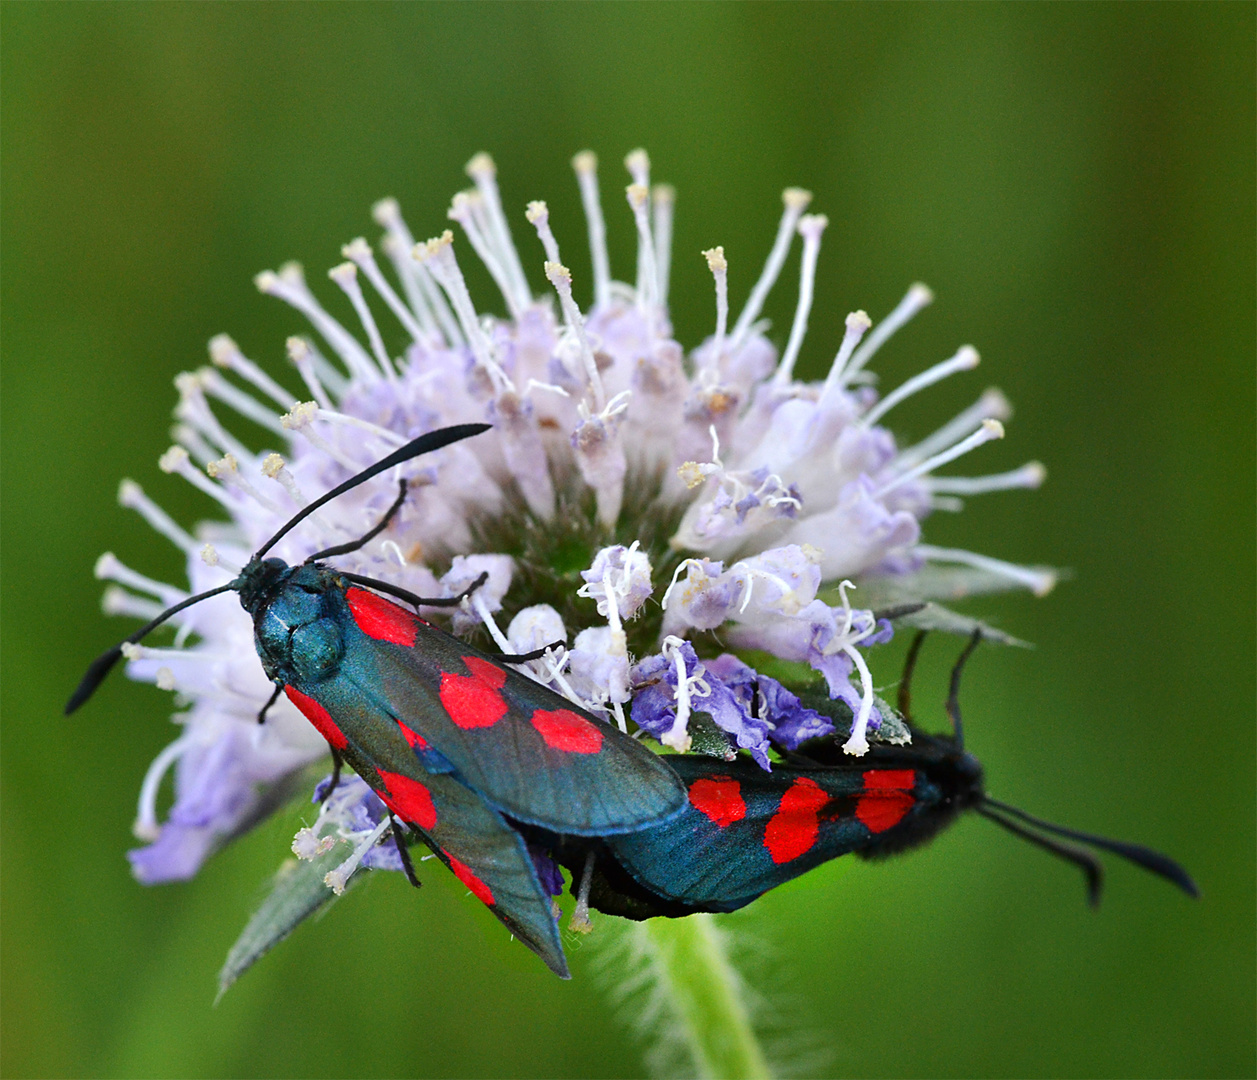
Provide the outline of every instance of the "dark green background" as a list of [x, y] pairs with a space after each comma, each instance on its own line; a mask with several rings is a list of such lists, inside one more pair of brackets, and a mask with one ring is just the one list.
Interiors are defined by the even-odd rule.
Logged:
[[[1051, 470], [1044, 490], [975, 498], [961, 518], [930, 521], [929, 539], [1074, 571], [1052, 597], [987, 600], [976, 609], [1038, 646], [1034, 652], [985, 650], [973, 663], [966, 696], [969, 736], [997, 795], [1050, 817], [1160, 846], [1185, 861], [1204, 889], [1198, 904], [1126, 866], [1113, 866], [1104, 909], [1088, 912], [1074, 872], [973, 818], [924, 851], [883, 865], [833, 863], [755, 904], [737, 923], [767, 949], [747, 970], [764, 992], [787, 991], [796, 1026], [833, 1046], [832, 1075], [1241, 1076], [1254, 1072], [1254, 5], [800, 6], [53, 5], [3, 4], [3, 1073], [8, 1076], [631, 1076], [642, 1059], [588, 973], [595, 939], [574, 953], [575, 980], [561, 985], [440, 874], [416, 897], [399, 877], [373, 881], [281, 948], [212, 1009], [215, 970], [286, 848], [294, 823], [274, 822], [215, 859], [192, 885], [143, 889], [124, 861], [138, 780], [171, 733], [169, 696], [116, 679], [72, 722], [59, 709], [86, 662], [129, 624], [101, 618], [91, 564], [102, 549], [172, 580], [181, 570], [172, 549], [113, 501], [119, 477], [132, 474], [185, 522], [213, 509], [183, 483], [160, 475], [176, 372], [205, 362], [204, 342], [222, 329], [281, 371], [283, 339], [304, 324], [251, 286], [251, 275], [295, 256], [334, 306], [323, 272], [353, 235], [375, 237], [370, 202], [397, 194], [417, 235], [436, 234], [471, 153], [491, 150], [536, 288], [541, 256], [521, 217], [525, 200], [544, 197], [583, 297], [590, 281], [569, 155], [587, 146], [600, 152], [615, 266], [631, 275], [631, 220], [621, 200], [621, 155], [640, 144], [679, 191], [673, 306], [680, 339], [692, 346], [712, 325], [711, 283], [699, 248], [725, 245], [736, 312], [766, 252], [787, 183], [809, 187], [829, 219], [805, 364], [819, 374], [851, 308], [883, 315], [914, 279], [930, 283], [939, 301], [878, 358], [888, 387], [972, 340], [985, 365], [895, 412], [896, 427], [919, 437], [993, 381], [1019, 406], [1008, 439], [958, 471], [998, 470], [1038, 456]], [[936, 644], [917, 694], [941, 705], [946, 647]], [[794, 261], [769, 309], [783, 338], [793, 307]], [[894, 646], [875, 659], [880, 681], [895, 679]]]

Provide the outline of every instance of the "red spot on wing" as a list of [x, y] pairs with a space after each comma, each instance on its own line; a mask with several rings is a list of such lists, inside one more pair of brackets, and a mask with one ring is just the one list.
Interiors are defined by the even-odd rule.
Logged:
[[447, 853], [451, 869], [458, 879], [479, 899], [484, 903], [491, 906], [495, 904], [495, 899], [489, 886], [483, 881], [466, 865]]
[[339, 751], [348, 747], [348, 740], [334, 722], [325, 708], [315, 700], [290, 685], [286, 685], [284, 689], [287, 696], [316, 728], [329, 744]]
[[531, 715], [531, 723], [549, 747], [562, 751], [581, 754], [592, 754], [600, 751], [604, 737], [596, 724], [568, 709], [548, 711], [538, 709]]
[[412, 648], [416, 639], [416, 616], [395, 604], [374, 593], [358, 588], [351, 588], [345, 593], [354, 620], [361, 631], [369, 637]]
[[379, 775], [387, 787], [387, 791], [377, 789], [377, 793], [388, 808], [405, 821], [410, 822], [424, 829], [432, 829], [437, 824], [437, 815], [430, 792], [425, 785], [405, 775], [377, 769]]
[[863, 775], [865, 790], [859, 797], [856, 809], [856, 816], [873, 834], [884, 832], [900, 822], [915, 802], [910, 792], [915, 782], [914, 770], [868, 770]]
[[424, 738], [400, 721], [397, 721], [398, 725], [407, 741], [412, 748], [423, 750], [428, 748], [429, 744]]
[[697, 780], [689, 788], [689, 799], [692, 805], [720, 828], [724, 828], [746, 817], [746, 805], [741, 795], [739, 782], [727, 776], [717, 776]]
[[795, 859], [809, 851], [815, 843], [819, 832], [819, 812], [829, 801], [829, 796], [811, 778], [799, 777], [783, 795], [778, 809], [765, 828], [764, 843], [774, 863], [780, 864]]
[[464, 676], [446, 672], [441, 675], [440, 699], [451, 719], [459, 728], [470, 729], [493, 726], [507, 711], [508, 705], [498, 692], [506, 682], [506, 672], [483, 659], [466, 655], [462, 660], [472, 674]]

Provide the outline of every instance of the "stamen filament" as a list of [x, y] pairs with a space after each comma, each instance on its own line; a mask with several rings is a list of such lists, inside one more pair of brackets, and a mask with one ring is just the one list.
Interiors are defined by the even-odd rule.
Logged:
[[799, 296], [792, 328], [784, 354], [776, 372], [775, 381], [777, 386], [784, 387], [791, 381], [793, 369], [805, 335], [813, 299], [815, 273], [822, 233], [829, 223], [826, 215], [807, 215], [800, 219], [798, 230], [803, 239], [803, 249], [800, 276]]
[[352, 262], [345, 262], [328, 271], [328, 277], [339, 286], [349, 299], [366, 333], [379, 370], [390, 381], [396, 384], [397, 378], [396, 372], [386, 350], [377, 325], [367, 303], [357, 280], [357, 266]]
[[967, 345], [960, 348], [956, 354], [909, 379], [889, 394], [868, 411], [862, 419], [864, 426], [870, 427], [895, 406], [923, 389], [934, 384], [955, 373], [976, 368], [980, 359], [977, 350]]
[[432, 336], [425, 332], [408, 306], [404, 303], [384, 277], [375, 261], [372, 250], [363, 237], [358, 237], [342, 248], [342, 255], [353, 262], [362, 272], [415, 342], [420, 343]]
[[211, 361], [217, 367], [230, 369], [262, 391], [285, 410], [291, 407], [296, 399], [252, 361], [243, 356], [234, 340], [228, 334], [219, 334], [210, 339], [208, 350]]
[[811, 193], [799, 188], [786, 188], [782, 195], [784, 209], [775, 240], [762, 272], [751, 293], [735, 325], [731, 338], [730, 352], [735, 353], [741, 348], [762, 308], [763, 304], [781, 271], [788, 253], [799, 218], [812, 199]]
[[125, 508], [135, 509], [153, 529], [168, 539], [189, 556], [194, 555], [199, 551], [200, 545], [180, 526], [145, 494], [139, 484], [129, 479], [124, 479], [119, 486], [118, 503]]
[[594, 286], [594, 308], [606, 307], [610, 299], [610, 274], [605, 225], [601, 207], [597, 176], [597, 157], [592, 151], [583, 151], [573, 156], [572, 165], [576, 175], [587, 222]]
[[716, 294], [716, 327], [711, 350], [707, 366], [717, 370], [724, 351], [729, 308], [728, 303], [728, 266], [722, 245], [702, 252], [713, 275]]
[[1057, 581], [1057, 573], [1047, 568], [1029, 567], [1011, 563], [961, 549], [943, 548], [918, 543], [912, 551], [930, 561], [959, 563], [1000, 575], [1023, 584], [1038, 596], [1043, 596], [1052, 591]]
[[661, 309], [667, 311], [670, 280], [670, 268], [672, 248], [673, 217], [675, 205], [675, 190], [671, 185], [661, 184], [655, 186], [651, 194], [652, 216], [652, 227], [655, 244], [655, 259], [658, 294], [658, 303]]
[[982, 422], [981, 428], [949, 450], [942, 452], [901, 474], [874, 492], [874, 498], [880, 498], [906, 483], [945, 464], [994, 439], [1001, 439], [1004, 435], [1003, 425], [999, 421], [989, 419]]
[[1016, 469], [1003, 473], [977, 477], [930, 477], [925, 482], [931, 493], [938, 494], [972, 495], [996, 491], [1024, 488], [1037, 489], [1046, 478], [1046, 469], [1040, 462], [1032, 461]]
[[917, 313], [934, 300], [932, 291], [923, 284], [917, 283], [911, 286], [896, 308], [877, 325], [854, 355], [850, 363], [841, 376], [842, 385], [848, 385], [885, 342]]
[[953, 444], [976, 429], [985, 419], [993, 419], [1006, 423], [1012, 416], [1011, 406], [1003, 394], [997, 389], [991, 388], [984, 392], [977, 401], [923, 440], [901, 452], [895, 461], [898, 466], [906, 468]]

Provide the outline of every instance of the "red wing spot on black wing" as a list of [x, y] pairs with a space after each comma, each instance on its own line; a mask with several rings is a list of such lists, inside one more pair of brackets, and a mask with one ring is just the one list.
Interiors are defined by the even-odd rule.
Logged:
[[819, 814], [831, 798], [811, 778], [799, 777], [783, 795], [778, 809], [765, 827], [764, 844], [774, 863], [780, 864], [797, 858], [809, 851], [815, 843], [819, 832]]
[[488, 906], [493, 906], [496, 902], [490, 887], [475, 874], [468, 866], [447, 853], [451, 870], [462, 883], [480, 900]]
[[911, 791], [915, 781], [914, 770], [867, 770], [863, 775], [865, 790], [860, 796], [856, 808], [856, 818], [874, 834], [886, 831], [899, 823], [915, 803]]
[[388, 790], [376, 790], [381, 799], [397, 816], [426, 830], [434, 828], [437, 822], [437, 815], [431, 795], [427, 787], [418, 781], [404, 775], [380, 769], [378, 773]]
[[416, 639], [416, 616], [378, 595], [363, 589], [352, 588], [347, 590], [346, 597], [354, 620], [361, 631], [369, 637], [412, 648]]
[[492, 726], [506, 714], [509, 708], [499, 692], [506, 682], [506, 674], [504, 670], [478, 657], [466, 656], [461, 659], [472, 673], [467, 676], [446, 672], [441, 676], [440, 699], [452, 721], [465, 730]]
[[348, 747], [348, 740], [334, 722], [325, 708], [312, 698], [304, 694], [291, 685], [286, 685], [284, 689], [287, 696], [316, 728], [329, 744], [339, 751]]
[[531, 723], [549, 747], [561, 751], [580, 754], [594, 754], [600, 751], [604, 737], [596, 724], [568, 709], [561, 709], [550, 711], [537, 709], [531, 716]]
[[429, 746], [429, 742], [401, 721], [397, 721], [399, 727], [410, 746], [415, 749], [422, 750], [426, 750]]
[[697, 780], [689, 787], [689, 801], [695, 808], [722, 829], [745, 818], [747, 810], [738, 781], [728, 776], [714, 776]]

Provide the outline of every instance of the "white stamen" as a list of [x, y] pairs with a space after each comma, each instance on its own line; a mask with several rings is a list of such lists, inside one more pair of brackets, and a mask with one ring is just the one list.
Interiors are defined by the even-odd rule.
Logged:
[[803, 239], [803, 249], [800, 276], [799, 296], [792, 328], [785, 351], [775, 375], [775, 382], [780, 388], [788, 385], [792, 378], [793, 369], [805, 335], [813, 298], [816, 263], [818, 258], [821, 236], [828, 223], [826, 215], [806, 215], [799, 220], [798, 230]]
[[513, 650], [510, 642], [497, 625], [492, 613], [482, 595], [477, 591], [469, 598], [470, 604], [482, 621], [500, 651], [505, 654], [511, 654]]
[[397, 433], [362, 418], [334, 410], [320, 410], [318, 415], [321, 420], [342, 426], [356, 428], [366, 431], [386, 445], [389, 452], [404, 445], [408, 440]]
[[365, 275], [371, 284], [409, 334], [414, 342], [419, 343], [428, 339], [432, 335], [426, 334], [409, 307], [403, 302], [386, 280], [374, 259], [372, 250], [364, 238], [359, 237], [342, 247], [342, 255], [353, 262]]
[[357, 279], [357, 265], [352, 262], [345, 262], [329, 270], [328, 275], [329, 279], [339, 286], [349, 299], [366, 333], [380, 371], [389, 381], [396, 383], [397, 378], [396, 372], [384, 346], [380, 332], [363, 294]]
[[241, 568], [222, 559], [217, 549], [211, 543], [205, 543], [201, 549], [200, 556], [203, 562], [208, 566], [222, 569], [232, 575], [239, 575]]
[[140, 597], [127, 591], [119, 586], [111, 585], [105, 589], [101, 599], [101, 609], [104, 614], [136, 617], [148, 621], [154, 619], [165, 610], [165, 606], [156, 601]]
[[1006, 423], [1011, 418], [1012, 408], [1006, 397], [997, 389], [989, 387], [973, 405], [963, 411], [932, 434], [913, 446], [905, 449], [897, 457], [896, 464], [904, 468], [908, 467], [953, 444], [976, 429], [986, 419], [995, 419]]
[[1038, 489], [1046, 478], [1046, 469], [1040, 462], [1033, 461], [1008, 472], [978, 477], [931, 477], [924, 482], [933, 494], [971, 495], [1010, 489]]
[[506, 304], [509, 316], [516, 320], [522, 310], [514, 294], [514, 284], [509, 277], [509, 272], [495, 254], [492, 236], [485, 234], [492, 229], [492, 224], [481, 220], [482, 216], [476, 211], [483, 208], [483, 199], [477, 191], [461, 192], [454, 196], [447, 217], [461, 225], [473, 249], [498, 287]]
[[822, 402], [832, 393], [839, 391], [842, 386], [842, 374], [852, 354], [862, 338], [872, 324], [868, 315], [862, 309], [849, 314], [846, 318], [844, 336], [825, 382], [821, 396]]
[[1057, 573], [1048, 568], [1023, 566], [960, 549], [942, 548], [918, 543], [911, 551], [931, 561], [959, 563], [1004, 576], [1025, 585], [1037, 596], [1043, 596], [1052, 591], [1057, 581]]
[[277, 515], [283, 514], [280, 507], [270, 499], [262, 495], [240, 474], [237, 460], [233, 455], [227, 454], [221, 459], [207, 463], [206, 472], [210, 477], [218, 480], [225, 486], [233, 487], [243, 492], [264, 508]]
[[983, 422], [980, 429], [950, 449], [932, 457], [896, 477], [873, 493], [873, 498], [880, 498], [904, 484], [953, 460], [990, 441], [1004, 437], [1004, 426], [997, 420], [988, 419]]
[[754, 323], [785, 262], [799, 218], [812, 199], [811, 193], [799, 188], [786, 188], [782, 195], [784, 209], [777, 235], [760, 277], [753, 288], [745, 306], [738, 319], [731, 336], [730, 353], [737, 352], [751, 332]]
[[693, 565], [702, 567], [704, 563], [703, 559], [685, 558], [678, 566], [675, 570], [669, 585], [663, 595], [661, 602], [661, 609], [666, 611], [671, 593], [678, 583], [681, 573], [686, 571], [689, 566]]
[[432, 338], [456, 346], [464, 343], [461, 333], [443, 297], [425, 268], [415, 262], [411, 255], [416, 242], [401, 216], [399, 207], [394, 199], [385, 199], [376, 204], [373, 210], [374, 219], [388, 230], [381, 245], [392, 263], [405, 292], [412, 311], [421, 325]]
[[514, 287], [515, 304], [521, 310], [529, 306], [532, 300], [531, 291], [510, 232], [509, 223], [503, 210], [496, 181], [496, 168], [492, 159], [487, 153], [478, 153], [467, 164], [466, 171], [476, 185], [483, 199], [488, 221], [491, 225], [500, 259], [504, 266]]
[[671, 185], [662, 184], [655, 186], [651, 194], [652, 216], [652, 227], [655, 244], [655, 257], [659, 307], [667, 311], [670, 280], [670, 268], [672, 247], [673, 220], [676, 192]]
[[869, 748], [866, 735], [868, 722], [872, 713], [874, 693], [871, 674], [862, 654], [852, 644], [844, 644], [842, 649], [851, 659], [859, 673], [862, 686], [862, 700], [849, 738], [842, 748], [845, 753], [855, 756], [862, 756], [868, 752]]
[[626, 187], [626, 196], [634, 215], [638, 236], [638, 277], [636, 289], [638, 310], [646, 317], [648, 324], [648, 335], [653, 337], [653, 318], [659, 303], [659, 293], [658, 274], [648, 213], [649, 207], [649, 191], [645, 185], [635, 183]]
[[351, 877], [359, 867], [361, 861], [365, 856], [391, 826], [391, 819], [387, 814], [366, 838], [358, 844], [351, 856], [333, 870], [324, 875], [324, 884], [338, 896], [343, 894]]
[[610, 274], [606, 240], [605, 223], [601, 207], [597, 176], [597, 157], [592, 151], [583, 151], [573, 156], [572, 165], [578, 180], [588, 230], [594, 285], [594, 307], [603, 308], [610, 300]]
[[217, 501], [229, 511], [234, 509], [234, 503], [220, 485], [214, 483], [192, 466], [183, 447], [175, 445], [170, 447], [157, 461], [162, 472], [178, 474], [194, 486]]
[[292, 500], [300, 507], [307, 505], [308, 501], [301, 491], [291, 473], [287, 468], [283, 458], [279, 454], [271, 453], [264, 459], [261, 470], [264, 476], [277, 482], [282, 486]]
[[110, 580], [134, 589], [148, 593], [161, 601], [164, 607], [170, 607], [186, 599], [189, 595], [186, 591], [136, 572], [124, 564], [111, 552], [105, 552], [98, 559], [94, 568], [94, 575], [97, 580]]
[[213, 364], [218, 367], [230, 369], [259, 389], [284, 409], [290, 408], [294, 398], [252, 361], [243, 356], [234, 340], [228, 334], [219, 334], [210, 339], [208, 346], [208, 353]]
[[163, 778], [166, 772], [193, 743], [191, 732], [182, 735], [164, 748], [151, 763], [142, 782], [138, 799], [137, 816], [132, 828], [133, 835], [139, 840], [152, 843], [159, 838], [161, 831], [156, 812], [156, 798]]
[[714, 367], [718, 366], [724, 351], [728, 314], [728, 286], [727, 263], [722, 245], [702, 252], [713, 275], [715, 283], [717, 318], [709, 364]]
[[231, 406], [237, 412], [258, 424], [271, 430], [276, 434], [283, 434], [283, 429], [279, 425], [279, 414], [231, 384], [211, 367], [202, 367], [196, 376], [200, 378], [202, 390]]
[[185, 448], [202, 468], [210, 461], [219, 456], [219, 451], [208, 443], [196, 429], [187, 424], [176, 424], [171, 427], [170, 434], [174, 440]]
[[600, 374], [586, 332], [582, 316], [572, 296], [570, 270], [559, 264], [548, 262], [544, 266], [546, 276], [557, 292], [566, 324], [576, 337], [591, 392], [592, 404], [596, 410], [601, 410], [605, 401], [605, 394]]
[[916, 393], [955, 373], [976, 368], [979, 363], [979, 353], [971, 346], [965, 345], [952, 357], [929, 368], [908, 380], [889, 394], [868, 411], [862, 419], [864, 426], [870, 427], [895, 406]]
[[867, 339], [857, 351], [841, 377], [843, 386], [850, 383], [877, 351], [893, 334], [933, 300], [933, 292], [920, 282], [912, 285], [898, 305], [869, 335]]
[[511, 388], [510, 381], [494, 359], [492, 345], [480, 324], [470, 294], [453, 250], [454, 237], [451, 231], [446, 230], [441, 236], [415, 246], [413, 253], [415, 258], [429, 269], [448, 296], [478, 364], [486, 370], [498, 393]]
[[292, 336], [287, 339], [286, 344], [289, 359], [297, 369], [311, 395], [323, 409], [331, 409], [333, 404], [316, 372], [311, 345], [302, 337]]
[[327, 313], [307, 287], [301, 267], [295, 263], [288, 263], [281, 267], [279, 273], [264, 271], [253, 279], [260, 292], [277, 297], [303, 313], [318, 332], [341, 358], [350, 373], [369, 383], [379, 381], [380, 373], [368, 355], [355, 338], [334, 317]]
[[624, 164], [635, 184], [648, 189], [650, 185], [650, 163], [649, 156], [646, 150], [642, 148], [637, 148], [627, 154], [624, 160]]
[[189, 556], [195, 554], [199, 549], [199, 544], [167, 514], [149, 499], [137, 483], [129, 479], [124, 479], [119, 486], [118, 501], [121, 506], [136, 510], [154, 530], [164, 536]]
[[685, 659], [680, 648], [684, 643], [682, 639], [669, 635], [663, 642], [662, 651], [665, 656], [671, 651], [677, 673], [677, 686], [675, 694], [676, 707], [673, 725], [660, 739], [661, 743], [680, 752], [688, 752], [692, 742], [687, 730], [688, 721], [691, 711], [689, 682], [687, 678]]
[[570, 398], [568, 391], [562, 387], [557, 385], [545, 383], [535, 379], [529, 379], [526, 388], [528, 392], [537, 389], [557, 394], [565, 398]]
[[549, 224], [548, 210], [547, 205], [544, 201], [533, 201], [528, 203], [526, 211], [526, 219], [533, 225], [542, 244], [546, 255], [546, 262], [561, 263], [558, 245]]
[[250, 454], [243, 444], [223, 428], [210, 408], [205, 396], [203, 381], [201, 374], [183, 371], [172, 380], [181, 398], [175, 410], [175, 415], [199, 430], [220, 447], [221, 451], [235, 454], [240, 459], [248, 458]]
[[299, 432], [315, 447], [343, 466], [351, 473], [359, 471], [360, 466], [313, 431], [313, 421], [321, 415], [318, 405], [314, 402], [304, 402], [297, 405], [280, 420], [285, 428]]

